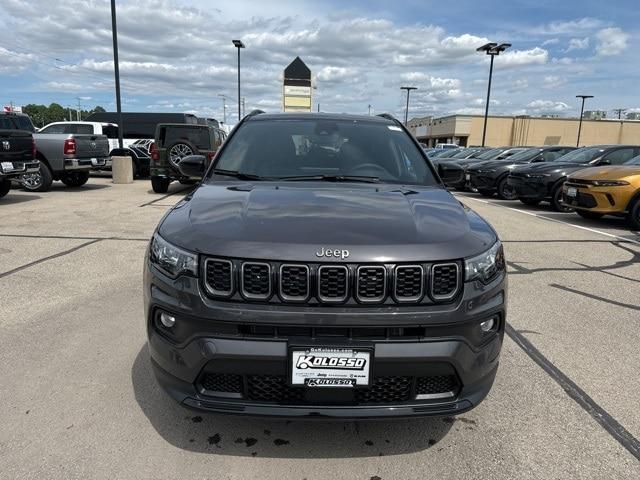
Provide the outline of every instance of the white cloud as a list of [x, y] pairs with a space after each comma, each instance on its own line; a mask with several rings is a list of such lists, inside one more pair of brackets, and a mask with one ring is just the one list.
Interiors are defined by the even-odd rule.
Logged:
[[561, 86], [567, 83], [567, 79], [566, 78], [553, 75], [543, 77], [542, 88], [549, 89], [556, 89]]
[[539, 100], [530, 101], [526, 106], [527, 108], [527, 113], [539, 114], [552, 113], [562, 113], [567, 111], [570, 107], [566, 103], [557, 101], [545, 100]]
[[579, 38], [571, 38], [569, 42], [569, 44], [565, 52], [569, 52], [573, 50], [583, 50], [588, 48], [589, 46], [589, 37], [586, 37], [581, 39]]
[[566, 21], [554, 21], [542, 27], [533, 30], [537, 33], [548, 34], [574, 34], [581, 31], [590, 31], [603, 26], [603, 21], [595, 18], [585, 17], [583, 18]]
[[523, 50], [507, 51], [501, 56], [500, 63], [501, 66], [510, 67], [516, 67], [530, 65], [539, 65], [546, 64], [548, 60], [548, 51], [539, 47], [527, 50]]
[[604, 56], [611, 55], [618, 55], [627, 48], [627, 45], [630, 35], [624, 32], [620, 28], [614, 27], [610, 27], [599, 30], [596, 34], [596, 38], [598, 39], [597, 51], [598, 55]]

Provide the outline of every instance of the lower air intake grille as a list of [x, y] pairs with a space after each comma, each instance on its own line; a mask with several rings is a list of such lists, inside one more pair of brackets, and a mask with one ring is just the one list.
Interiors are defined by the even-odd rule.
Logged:
[[452, 397], [457, 392], [458, 388], [458, 383], [455, 375], [438, 375], [440, 376], [418, 377], [416, 380], [416, 395], [434, 395], [452, 393]]
[[458, 265], [454, 263], [449, 263], [447, 264], [436, 264], [432, 266], [431, 285], [431, 292], [434, 299], [446, 299], [454, 297], [458, 290], [458, 280], [459, 274]]
[[412, 377], [398, 376], [387, 376], [383, 377], [376, 377], [373, 382], [370, 388], [366, 389], [358, 389], [354, 392], [357, 403], [398, 403], [410, 400], [412, 381]]
[[304, 389], [289, 387], [284, 376], [272, 375], [247, 375], [248, 392], [247, 395], [250, 400], [257, 401], [282, 403], [301, 402], [304, 398]]
[[242, 389], [242, 376], [236, 374], [208, 373], [201, 378], [201, 384], [204, 390], [211, 392], [241, 393]]

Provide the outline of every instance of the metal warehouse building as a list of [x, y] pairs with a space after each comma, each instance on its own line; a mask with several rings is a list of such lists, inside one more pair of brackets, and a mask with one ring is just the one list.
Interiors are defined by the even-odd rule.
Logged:
[[[559, 145], [576, 145], [579, 121], [577, 118], [556, 118], [521, 116], [489, 116], [487, 124], [486, 146], [512, 145], [516, 146]], [[464, 146], [481, 145], [484, 116], [480, 115], [453, 115], [445, 117], [428, 119], [414, 119], [407, 124], [417, 139], [432, 147], [437, 143], [454, 143]], [[580, 146], [599, 144], [640, 144], [640, 121], [630, 120], [589, 120], [583, 119], [580, 140]]]

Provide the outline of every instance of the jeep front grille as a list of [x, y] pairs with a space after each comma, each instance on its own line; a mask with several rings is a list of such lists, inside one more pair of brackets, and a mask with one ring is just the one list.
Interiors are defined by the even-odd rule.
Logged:
[[345, 305], [368, 304], [427, 304], [453, 301], [462, 289], [461, 262], [371, 265], [345, 264], [318, 264], [290, 263], [271, 261], [254, 261], [234, 259], [206, 258], [203, 262], [202, 274], [205, 293], [212, 298], [274, 303], [296, 303], [308, 305], [327, 304]]
[[242, 264], [241, 277], [241, 290], [243, 295], [249, 299], [263, 300], [268, 299], [271, 295], [271, 270], [270, 265], [266, 263], [250, 262], [246, 262]]
[[319, 267], [318, 272], [319, 282], [318, 295], [321, 301], [326, 302], [344, 302], [348, 296], [348, 288], [349, 272], [347, 267], [343, 265], [331, 266], [324, 265]]

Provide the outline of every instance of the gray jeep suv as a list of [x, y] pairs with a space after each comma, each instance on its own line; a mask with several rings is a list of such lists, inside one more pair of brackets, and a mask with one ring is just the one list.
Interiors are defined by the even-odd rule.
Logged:
[[[199, 187], [171, 209], [156, 228], [147, 253], [144, 272], [144, 296], [149, 348], [155, 376], [170, 396], [185, 406], [211, 412], [272, 416], [353, 418], [455, 415], [477, 406], [489, 392], [495, 377], [505, 328], [507, 284], [502, 244], [489, 224], [447, 192], [416, 140], [394, 118], [322, 114], [265, 114], [256, 110], [239, 123], [207, 169]], [[204, 172], [205, 156], [190, 156], [179, 164], [185, 177]]]

